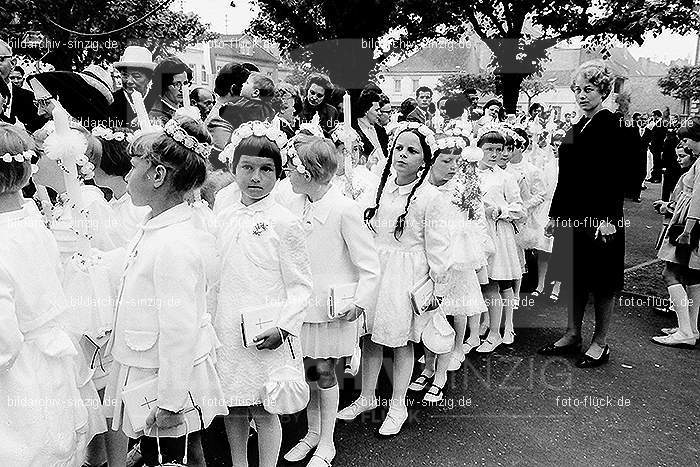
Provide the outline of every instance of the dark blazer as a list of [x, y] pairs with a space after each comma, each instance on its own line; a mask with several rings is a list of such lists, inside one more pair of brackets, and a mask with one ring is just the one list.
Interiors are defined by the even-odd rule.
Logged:
[[[136, 115], [129, 102], [123, 89], [120, 89], [113, 93], [114, 100], [109, 108], [110, 118], [114, 120], [118, 123], [113, 127], [138, 128], [138, 123], [134, 122], [136, 118]], [[133, 121], [135, 125], [131, 125]]]
[[[623, 284], [624, 258], [624, 180], [626, 171], [624, 146], [626, 138], [618, 117], [604, 108], [591, 119], [583, 118], [568, 131], [559, 151], [559, 171], [558, 182], [550, 209], [550, 217], [558, 220], [552, 256], [554, 267], [553, 275], [557, 280], [572, 281], [575, 289], [608, 293], [620, 291]], [[606, 244], [594, 237], [600, 220], [607, 220], [615, 225], [617, 231], [612, 240]]]
[[15, 118], [24, 124], [27, 129], [30, 133], [40, 128], [45, 122], [45, 120], [39, 117], [37, 110], [33, 103], [34, 99], [34, 94], [30, 91], [12, 84], [12, 101], [10, 115], [11, 120]]
[[300, 110], [295, 115], [295, 126], [298, 127], [302, 123], [310, 123], [317, 112], [319, 116], [319, 123], [326, 137], [330, 137], [331, 134], [340, 120], [339, 113], [335, 107], [324, 102], [319, 107], [313, 107], [309, 105], [307, 100], [304, 99]]
[[274, 109], [264, 101], [248, 99], [239, 95], [235, 100], [222, 106], [219, 112], [220, 117], [226, 121], [232, 126], [233, 130], [237, 129], [241, 124], [252, 121], [271, 121], [275, 115]]
[[417, 106], [412, 112], [407, 115], [406, 120], [409, 121], [420, 123], [432, 128], [432, 115], [428, 112], [424, 111]]
[[[388, 157], [389, 147], [388, 149], [389, 138], [385, 128], [375, 123], [374, 126], [381, 149], [385, 157]], [[356, 119], [353, 123], [353, 127], [360, 137], [363, 148], [363, 152], [365, 156], [368, 156], [376, 149], [370, 140], [359, 127]]]

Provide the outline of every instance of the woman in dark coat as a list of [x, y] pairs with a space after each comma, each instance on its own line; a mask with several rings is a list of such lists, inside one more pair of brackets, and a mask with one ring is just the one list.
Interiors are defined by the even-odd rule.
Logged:
[[624, 255], [625, 251], [623, 206], [625, 166], [623, 143], [625, 139], [619, 119], [602, 105], [612, 90], [613, 78], [603, 61], [591, 61], [581, 65], [574, 75], [571, 88], [584, 115], [568, 132], [559, 150], [559, 178], [550, 211], [550, 220], [546, 228], [546, 234], [555, 236], [552, 258], [556, 279], [568, 285], [571, 295], [569, 303], [567, 332], [561, 339], [540, 349], [540, 353], [547, 355], [561, 355], [579, 351], [582, 342], [581, 331], [585, 308], [589, 299], [589, 294], [593, 294], [595, 313], [595, 330], [590, 347], [576, 363], [578, 367], [595, 367], [608, 361], [610, 352], [606, 339], [616, 297], [623, 287]]

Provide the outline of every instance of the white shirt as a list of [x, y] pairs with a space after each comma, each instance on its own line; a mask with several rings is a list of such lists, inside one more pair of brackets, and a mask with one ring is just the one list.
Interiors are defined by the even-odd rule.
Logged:
[[140, 207], [134, 205], [131, 197], [128, 193], [124, 193], [120, 198], [113, 197], [107, 204], [112, 208], [114, 215], [118, 221], [124, 237], [127, 241], [134, 237], [143, 223], [150, 210], [148, 206]]
[[239, 201], [241, 193], [240, 189], [237, 183], [234, 180], [232, 183], [220, 189], [216, 194], [213, 209], [215, 215], [219, 214], [226, 208], [235, 204]]

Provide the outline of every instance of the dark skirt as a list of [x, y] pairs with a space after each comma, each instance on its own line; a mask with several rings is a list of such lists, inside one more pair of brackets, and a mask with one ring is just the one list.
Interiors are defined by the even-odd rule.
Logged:
[[555, 232], [554, 245], [549, 267], [551, 280], [561, 281], [565, 285], [582, 291], [606, 294], [620, 292], [624, 284], [624, 272], [625, 236], [624, 229], [618, 228], [611, 241], [605, 243], [600, 239], [594, 239], [596, 229], [588, 227], [559, 227]]

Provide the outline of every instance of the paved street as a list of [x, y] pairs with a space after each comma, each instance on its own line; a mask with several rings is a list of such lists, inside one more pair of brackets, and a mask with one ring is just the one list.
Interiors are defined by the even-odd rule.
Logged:
[[[334, 466], [349, 466], [566, 465], [596, 466], [629, 465], [697, 465], [699, 457], [697, 446], [700, 424], [698, 420], [700, 387], [697, 370], [700, 356], [697, 350], [668, 349], [652, 344], [649, 338], [662, 327], [672, 325], [672, 319], [653, 310], [647, 302], [637, 303], [623, 297], [611, 330], [610, 345], [612, 352], [609, 364], [594, 370], [579, 370], [574, 365], [574, 358], [543, 357], [536, 354], [537, 348], [558, 337], [566, 321], [563, 306], [544, 303], [520, 310], [516, 317], [516, 345], [512, 348], [500, 347], [492, 356], [470, 356], [460, 371], [450, 374], [445, 399], [439, 406], [425, 407], [419, 395], [412, 399], [409, 422], [397, 437], [381, 440], [375, 435], [387, 408], [380, 408], [351, 423], [339, 422], [336, 434], [337, 455]], [[626, 210], [629, 221], [627, 267], [651, 260], [660, 219], [649, 206], [660, 195], [659, 185], [650, 185], [650, 189], [643, 192], [643, 204], [627, 203]], [[303, 415], [298, 415], [300, 423], [289, 423], [297, 417], [288, 417], [284, 424], [283, 454], [303, 435]], [[340, 406], [346, 405], [358, 395], [360, 381], [344, 380]], [[378, 394], [383, 398], [390, 398], [390, 381], [383, 371]], [[584, 337], [589, 340], [592, 333], [590, 319]], [[656, 286], [662, 283], [653, 276], [647, 281]], [[636, 286], [628, 282], [626, 289]]]

